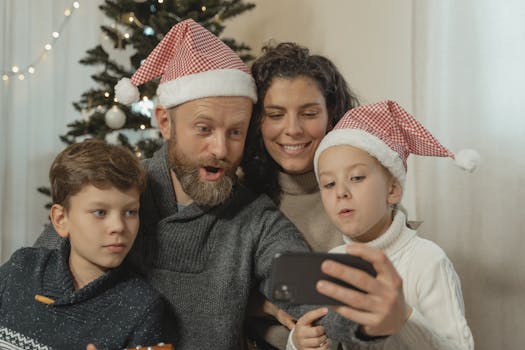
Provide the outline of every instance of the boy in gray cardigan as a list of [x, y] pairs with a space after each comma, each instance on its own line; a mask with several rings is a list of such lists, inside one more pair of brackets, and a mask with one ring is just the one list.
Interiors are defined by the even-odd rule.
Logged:
[[154, 345], [161, 341], [161, 327], [163, 311], [163, 303], [161, 295], [135, 274], [124, 260], [133, 244], [139, 228], [139, 199], [146, 182], [145, 173], [135, 156], [125, 148], [107, 144], [102, 141], [88, 140], [68, 147], [57, 156], [50, 169], [50, 176], [53, 204], [50, 211], [50, 217], [55, 230], [64, 239], [56, 249], [38, 248], [21, 248], [0, 269], [0, 349], [83, 349], [90, 342], [94, 343], [101, 349], [119, 349], [141, 345]]

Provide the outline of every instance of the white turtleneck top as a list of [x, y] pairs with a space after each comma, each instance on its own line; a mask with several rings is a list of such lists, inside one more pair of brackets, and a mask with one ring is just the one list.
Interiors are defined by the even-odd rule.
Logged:
[[[450, 260], [439, 246], [428, 240], [417, 236], [417, 232], [407, 227], [405, 214], [398, 210], [391, 225], [388, 230], [375, 240], [366, 243], [371, 246], [383, 250], [402, 278], [405, 302], [412, 307], [412, 314], [400, 331], [380, 342], [364, 346], [363, 345], [343, 344], [345, 350], [356, 349], [423, 350], [474, 349], [474, 341], [469, 327], [464, 316], [464, 305], [459, 278]], [[341, 245], [331, 250], [330, 253], [346, 253], [346, 245]], [[295, 350], [290, 335], [287, 346], [288, 350]], [[352, 244], [350, 238], [344, 237], [345, 243]]]

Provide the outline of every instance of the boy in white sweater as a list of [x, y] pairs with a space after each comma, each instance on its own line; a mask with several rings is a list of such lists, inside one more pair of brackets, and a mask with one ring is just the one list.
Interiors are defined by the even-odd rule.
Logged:
[[[333, 253], [357, 253], [359, 242], [383, 251], [402, 278], [405, 307], [403, 316], [406, 321], [402, 328], [394, 334], [383, 333], [374, 325], [374, 308], [371, 304], [369, 309], [343, 314], [361, 324], [361, 329], [368, 335], [391, 335], [383, 341], [364, 346], [341, 344], [344, 349], [474, 349], [472, 335], [464, 316], [464, 306], [460, 282], [451, 262], [441, 248], [431, 241], [418, 237], [416, 231], [407, 226], [405, 213], [397, 208], [402, 198], [406, 174], [406, 160], [409, 154], [455, 158], [457, 164], [470, 172], [475, 169], [480, 156], [474, 151], [463, 151], [456, 156], [444, 147], [419, 123], [395, 102], [386, 101], [349, 110], [332, 131], [326, 135], [316, 151], [314, 163], [324, 208], [331, 219], [343, 234], [346, 244], [332, 249]], [[315, 320], [325, 314], [325, 308], [309, 312], [299, 319], [289, 339], [287, 349], [327, 349], [330, 345], [320, 327], [313, 324]], [[359, 292], [353, 291], [358, 298]]]

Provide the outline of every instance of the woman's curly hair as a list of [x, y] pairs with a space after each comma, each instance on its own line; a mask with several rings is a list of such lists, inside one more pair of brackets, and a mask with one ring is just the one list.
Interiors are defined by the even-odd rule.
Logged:
[[264, 193], [268, 195], [278, 204], [280, 200], [281, 189], [278, 182], [278, 173], [281, 168], [271, 157], [264, 146], [261, 133], [261, 123], [264, 116], [264, 98], [274, 79], [278, 78], [293, 79], [299, 77], [308, 77], [315, 81], [325, 99], [329, 120], [328, 130], [332, 128], [348, 109], [356, 107], [359, 103], [357, 97], [351, 91], [342, 75], [330, 60], [320, 55], [312, 55], [308, 48], [289, 42], [285, 42], [276, 45], [268, 44], [262, 48], [262, 55], [252, 63], [251, 69], [257, 88], [258, 100], [254, 107], [247, 138], [244, 155], [241, 165], [244, 173], [244, 183], [256, 193]]

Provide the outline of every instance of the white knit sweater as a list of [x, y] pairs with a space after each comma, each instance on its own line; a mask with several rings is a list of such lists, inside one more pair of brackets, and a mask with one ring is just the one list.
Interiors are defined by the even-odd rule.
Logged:
[[[383, 235], [367, 244], [373, 247], [383, 250], [391, 261], [403, 280], [403, 290], [406, 303], [412, 307], [412, 314], [399, 332], [385, 339], [385, 341], [365, 346], [361, 345], [343, 344], [345, 350], [356, 349], [423, 350], [474, 349], [473, 337], [464, 316], [464, 305], [459, 278], [455, 271], [451, 262], [441, 248], [431, 241], [418, 237], [416, 231], [405, 226], [406, 216], [398, 210], [390, 227]], [[330, 253], [346, 253], [345, 244], [331, 250]], [[292, 343], [292, 333], [287, 344], [287, 350], [296, 350]], [[344, 236], [345, 242], [351, 244], [351, 240]]]

